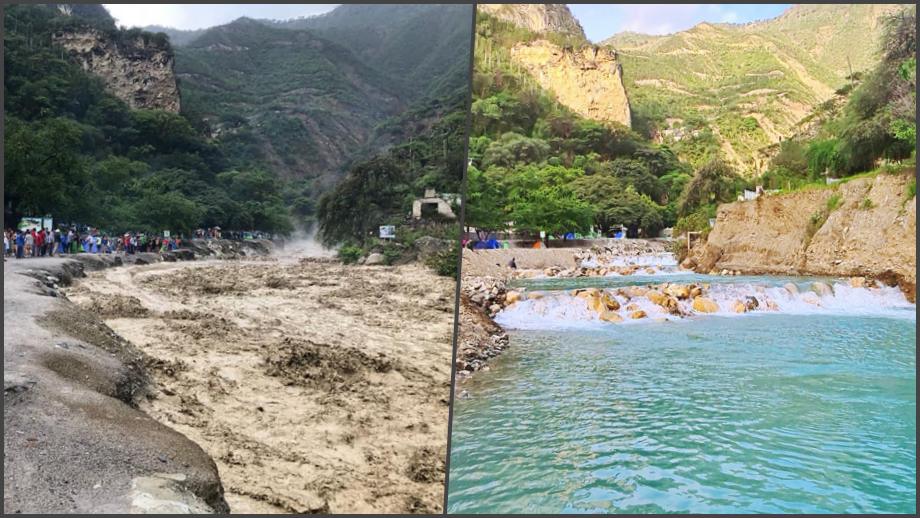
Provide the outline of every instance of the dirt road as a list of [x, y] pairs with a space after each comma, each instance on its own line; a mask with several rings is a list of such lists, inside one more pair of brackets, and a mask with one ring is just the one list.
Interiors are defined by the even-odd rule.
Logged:
[[283, 512], [440, 512], [442, 507], [450, 380], [454, 282], [415, 265], [395, 267], [361, 267], [306, 260], [298, 263], [265, 261], [164, 263], [118, 268], [93, 273], [66, 290], [67, 297], [104, 320], [117, 333], [157, 360], [151, 373], [156, 389], [140, 406], [148, 414], [199, 444], [216, 462], [231, 510], [236, 513]]

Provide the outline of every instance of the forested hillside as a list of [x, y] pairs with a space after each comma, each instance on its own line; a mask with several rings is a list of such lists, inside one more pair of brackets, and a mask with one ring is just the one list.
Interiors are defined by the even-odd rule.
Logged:
[[[197, 31], [118, 29], [104, 8], [64, 4], [57, 6], [18, 6], [6, 10], [6, 217], [51, 213], [59, 221], [88, 224], [114, 231], [126, 229], [185, 231], [203, 226], [283, 232], [315, 223], [318, 200], [351, 172], [365, 170], [375, 156], [395, 157], [406, 148], [408, 160], [400, 162], [400, 197], [393, 205], [384, 193], [376, 202], [391, 211], [379, 217], [390, 221], [407, 217], [411, 203], [429, 187], [457, 193], [462, 173], [463, 125], [457, 122], [468, 84], [470, 6], [342, 6], [323, 17], [282, 22], [241, 18], [227, 25]], [[140, 38], [154, 40], [174, 59], [182, 107], [179, 114], [153, 110], [133, 110], [113, 95], [103, 71], [83, 70], [65, 50], [52, 44], [51, 33], [72, 29], [90, 40], [100, 31], [115, 41]], [[365, 238], [339, 232], [328, 235], [330, 242]], [[182, 47], [169, 46], [169, 37], [182, 39]], [[341, 208], [360, 200], [347, 198], [339, 200]], [[142, 55], [124, 66], [142, 65]]]
[[111, 231], [140, 230], [159, 232], [165, 229], [186, 232], [204, 226], [220, 225], [225, 228], [251, 228], [285, 232], [292, 228], [276, 177], [268, 170], [231, 168], [219, 147], [200, 134], [186, 116], [157, 110], [130, 110], [126, 104], [106, 91], [103, 81], [69, 60], [61, 48], [52, 44], [52, 32], [88, 25], [106, 30], [115, 38], [134, 36], [140, 31], [118, 31], [104, 10], [87, 11], [79, 8], [68, 13], [50, 5], [15, 5], [4, 9], [5, 218], [11, 225], [22, 215], [52, 215], [57, 222], [91, 224]]
[[788, 188], [817, 181], [823, 181], [824, 177], [839, 178], [873, 170], [884, 160], [890, 169], [899, 170], [897, 163], [916, 156], [916, 12], [914, 8], [886, 16], [881, 22], [882, 27], [874, 66], [865, 73], [854, 74], [835, 96], [819, 106], [796, 126], [796, 132], [777, 146], [777, 155], [769, 162], [767, 170], [758, 180], [770, 187]]
[[[653, 50], [660, 69], [645, 63], [648, 73], [679, 72], [683, 78], [697, 78], [699, 88], [714, 96], [708, 109], [693, 105], [703, 98], [672, 84], [647, 84], [637, 92], [629, 87], [643, 78], [630, 77], [629, 57], [625, 57], [624, 74], [633, 114], [633, 131], [615, 123], [602, 123], [575, 115], [510, 57], [514, 46], [544, 37], [555, 38], [574, 48], [582, 44], [563, 34], [544, 36], [481, 12], [477, 19], [473, 114], [467, 224], [486, 229], [504, 229], [555, 234], [588, 230], [592, 226], [606, 234], [612, 224], [622, 224], [651, 236], [664, 227], [674, 225], [676, 232], [708, 229], [718, 203], [734, 200], [741, 190], [762, 184], [769, 188], [796, 189], [808, 184], [825, 185], [825, 176], [840, 177], [872, 171], [883, 161], [910, 159], [915, 153], [915, 10], [890, 9], [877, 18], [871, 60], [862, 63], [865, 71], [836, 79], [842, 55], [802, 46], [800, 57], [814, 51], [823, 60], [816, 70], [826, 72], [827, 84], [810, 82], [820, 74], [751, 74], [752, 66], [779, 66], [776, 53], [766, 53], [762, 44], [769, 39], [756, 24], [744, 29], [746, 37], [728, 36], [743, 29], [705, 24], [678, 36], [647, 39], [639, 35], [625, 35], [620, 43]], [[751, 110], [755, 107], [787, 118], [773, 145]], [[731, 83], [732, 79], [708, 65], [717, 49], [740, 82], [734, 90], [714, 88], [712, 78]], [[808, 26], [808, 16], [827, 11], [795, 8], [775, 22], [795, 34], [795, 27]], [[724, 136], [762, 136], [748, 141], [747, 155], [726, 153]], [[873, 11], [854, 10], [845, 23], [862, 28]], [[765, 95], [781, 104], [751, 103], [757, 95]], [[782, 103], [796, 102], [800, 112], [783, 111]], [[787, 34], [777, 28], [772, 45]], [[676, 43], [696, 45], [692, 53]], [[668, 131], [656, 125], [667, 120]], [[887, 168], [899, 172], [903, 167], [892, 165]]]
[[184, 112], [202, 123], [202, 127], [226, 153], [231, 162], [240, 167], [262, 166], [271, 169], [284, 179], [302, 181], [307, 193], [324, 191], [335, 184], [349, 158], [361, 152], [370, 140], [377, 124], [405, 109], [406, 101], [388, 78], [360, 61], [346, 48], [317, 36], [311, 31], [276, 29], [251, 19], [242, 18], [226, 25], [210, 29], [189, 44], [177, 50], [176, 71], [179, 78]]
[[593, 224], [606, 233], [614, 223], [627, 225], [635, 234], [640, 228], [649, 235], [675, 222], [679, 196], [692, 171], [667, 148], [655, 145], [623, 125], [584, 119], [560, 104], [552, 94], [541, 88], [529, 74], [510, 59], [510, 50], [515, 44], [547, 37], [567, 45], [568, 35], [542, 35], [480, 11], [477, 17], [472, 113], [473, 121], [470, 155], [473, 164], [469, 171], [467, 225], [494, 230], [505, 228], [511, 222], [517, 231], [545, 232], [558, 235], [573, 231], [587, 232]]

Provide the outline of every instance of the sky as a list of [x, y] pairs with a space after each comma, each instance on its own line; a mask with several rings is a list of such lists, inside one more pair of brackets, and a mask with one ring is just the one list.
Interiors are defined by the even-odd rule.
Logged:
[[205, 28], [225, 24], [244, 16], [253, 18], [274, 19], [286, 19], [321, 14], [331, 10], [339, 4], [104, 4], [119, 25], [130, 27], [137, 26], [158, 25], [187, 30]]
[[688, 29], [701, 22], [719, 22], [742, 23], [776, 17], [792, 4], [618, 4], [612, 5], [590, 4], [568, 4], [569, 8], [582, 25], [589, 40], [598, 42], [619, 32], [630, 31], [648, 34], [668, 34]]

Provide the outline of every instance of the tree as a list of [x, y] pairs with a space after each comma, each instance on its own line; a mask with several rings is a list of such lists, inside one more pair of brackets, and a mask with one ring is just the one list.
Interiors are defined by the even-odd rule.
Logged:
[[594, 222], [604, 234], [609, 233], [614, 225], [624, 225], [635, 235], [640, 227], [649, 235], [655, 235], [664, 225], [664, 209], [653, 202], [648, 196], [638, 193], [633, 186], [611, 176], [595, 175], [580, 178], [573, 182], [573, 188], [581, 199], [591, 204], [594, 214]]
[[593, 218], [593, 210], [589, 204], [579, 199], [572, 190], [564, 186], [557, 186], [545, 185], [523, 194], [513, 201], [513, 209], [510, 215], [514, 222], [515, 230], [537, 233], [544, 230], [547, 235], [554, 235], [558, 236], [568, 232], [585, 232], [590, 229]]
[[657, 177], [651, 173], [647, 164], [640, 160], [632, 158], [619, 158], [609, 162], [604, 172], [613, 176], [621, 180], [625, 183], [634, 186], [637, 191], [656, 199], [660, 198], [663, 191], [662, 187]]
[[708, 162], [701, 167], [687, 184], [678, 202], [678, 214], [684, 216], [703, 205], [728, 201], [734, 198], [741, 180], [728, 164], [718, 159], [714, 159]]
[[10, 216], [54, 214], [58, 218], [70, 219], [79, 217], [95, 194], [91, 185], [85, 161], [80, 153], [82, 132], [78, 124], [66, 118], [55, 118], [29, 123], [8, 115], [5, 120], [5, 201], [12, 206], [13, 212]]
[[507, 200], [507, 195], [499, 184], [486, 174], [475, 167], [469, 166], [467, 174], [467, 193], [465, 201], [465, 225], [487, 230], [503, 229], [508, 221], [508, 216], [504, 209], [504, 205]]
[[402, 219], [413, 197], [401, 167], [389, 157], [378, 157], [362, 163], [351, 170], [343, 181], [333, 190], [328, 192], [321, 197], [317, 213], [320, 226], [320, 235], [326, 244], [337, 244], [351, 241], [364, 243], [379, 225], [393, 224]]
[[527, 137], [513, 132], [509, 132], [502, 135], [498, 141], [491, 142], [483, 155], [482, 164], [486, 168], [492, 165], [510, 167], [519, 163], [536, 163], [544, 160], [549, 151], [549, 145], [544, 141], [540, 139]]

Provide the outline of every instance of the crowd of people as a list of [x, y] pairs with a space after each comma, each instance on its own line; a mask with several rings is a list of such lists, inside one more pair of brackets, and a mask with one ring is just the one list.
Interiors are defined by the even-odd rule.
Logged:
[[175, 250], [181, 246], [182, 238], [151, 235], [144, 233], [130, 232], [120, 236], [111, 236], [96, 229], [90, 229], [82, 233], [75, 229], [63, 230], [59, 228], [54, 230], [32, 228], [19, 230], [7, 229], [4, 233], [4, 256], [13, 256], [17, 258], [54, 256], [56, 254], [98, 253], [105, 254], [115, 253], [132, 254], [140, 252], [165, 252]]
[[[33, 257], [49, 257], [62, 254], [90, 253], [105, 254], [115, 253], [130, 254], [141, 252], [165, 252], [174, 250], [180, 247], [183, 239], [181, 235], [174, 237], [162, 236], [140, 232], [131, 232], [114, 236], [95, 228], [85, 228], [81, 231], [76, 227], [68, 229], [29, 228], [17, 230], [7, 229], [4, 233], [4, 256], [22, 258]], [[272, 234], [256, 231], [223, 231], [218, 227], [195, 230], [194, 237], [201, 239], [226, 239], [237, 240], [260, 239], [272, 239]]]

